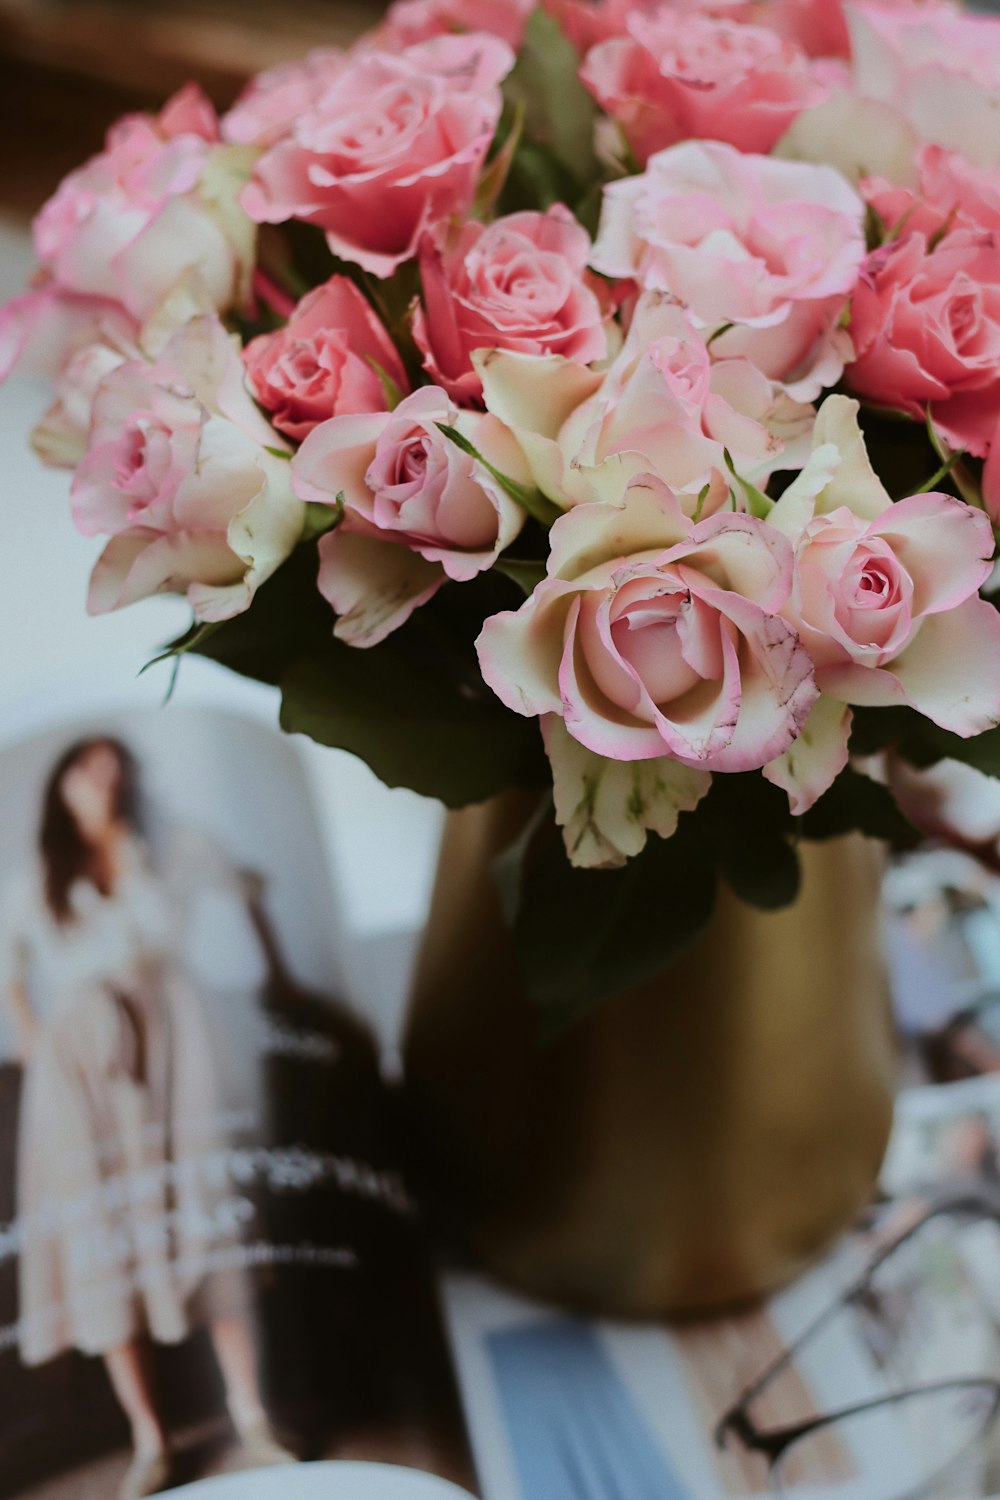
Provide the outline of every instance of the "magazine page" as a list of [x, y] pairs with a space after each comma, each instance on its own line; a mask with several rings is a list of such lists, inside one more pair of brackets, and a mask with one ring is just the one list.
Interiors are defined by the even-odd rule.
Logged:
[[884, 1170], [885, 1197], [821, 1265], [760, 1308], [736, 1316], [670, 1327], [586, 1320], [522, 1299], [473, 1274], [449, 1274], [444, 1285], [450, 1333], [485, 1500], [594, 1500], [615, 1493], [639, 1500], [741, 1500], [778, 1495], [803, 1500], [980, 1500], [1000, 1494], [1000, 1076], [904, 1092]]
[[369, 1031], [338, 999], [342, 937], [309, 782], [295, 744], [252, 714], [183, 702], [98, 708], [6, 740], [0, 758], [0, 1494], [28, 1500], [122, 1500], [190, 1485], [215, 1500], [336, 1494], [344, 1500], [452, 1500], [476, 1488], [416, 1209], [397, 1168], [390, 1107]]

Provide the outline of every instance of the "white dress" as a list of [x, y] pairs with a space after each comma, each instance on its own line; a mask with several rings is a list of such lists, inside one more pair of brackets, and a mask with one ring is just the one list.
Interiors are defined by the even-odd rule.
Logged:
[[177, 965], [185, 903], [153, 871], [142, 843], [130, 841], [114, 893], [105, 898], [92, 883], [78, 881], [69, 892], [73, 920], [59, 924], [45, 902], [41, 868], [12, 883], [4, 895], [2, 928], [7, 973], [0, 964], [0, 981], [25, 986], [40, 1025], [24, 1081], [18, 1132], [17, 1202], [21, 1239], [19, 1266], [21, 1355], [27, 1364], [40, 1363], [69, 1348], [98, 1354], [143, 1333], [165, 1344], [182, 1340], [207, 1312], [235, 1313], [245, 1305], [241, 1276], [208, 1275], [213, 1266], [231, 1265], [239, 1231], [226, 1190], [225, 1150], [211, 1049], [199, 998]]

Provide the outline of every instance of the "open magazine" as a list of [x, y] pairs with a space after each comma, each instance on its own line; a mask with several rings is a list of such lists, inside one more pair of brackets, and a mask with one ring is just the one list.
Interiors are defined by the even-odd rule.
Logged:
[[0, 770], [0, 1495], [30, 1500], [103, 1500], [176, 1490], [208, 1500], [726, 1500], [783, 1493], [804, 1500], [972, 1500], [1000, 1490], [1000, 1074], [904, 1094], [879, 1201], [827, 1261], [764, 1307], [729, 1319], [674, 1327], [597, 1322], [523, 1300], [467, 1269], [442, 1269], [400, 1168], [393, 1095], [365, 1020], [340, 999], [348, 931], [327, 862], [315, 789], [299, 747], [250, 711], [181, 700], [100, 705], [5, 733]]

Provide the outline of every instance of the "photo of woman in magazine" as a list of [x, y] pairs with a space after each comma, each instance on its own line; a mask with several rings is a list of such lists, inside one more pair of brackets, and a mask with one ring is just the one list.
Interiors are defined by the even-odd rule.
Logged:
[[25, 1070], [20, 1116], [17, 1197], [23, 1237], [20, 1266], [20, 1348], [25, 1364], [40, 1365], [69, 1348], [101, 1357], [131, 1427], [135, 1457], [119, 1489], [123, 1500], [157, 1493], [170, 1477], [167, 1441], [141, 1336], [163, 1344], [177, 1343], [203, 1321], [209, 1326], [233, 1426], [254, 1465], [288, 1462], [293, 1456], [272, 1431], [260, 1397], [241, 1272], [210, 1270], [213, 1257], [240, 1226], [225, 1223], [226, 1201], [217, 1202], [200, 1166], [217, 1147], [220, 1110], [210, 1043], [197, 993], [175, 962], [185, 917], [207, 882], [239, 887], [240, 877], [206, 839], [189, 836], [164, 874], [154, 868], [141, 825], [139, 767], [122, 741], [85, 739], [64, 750], [48, 778], [40, 824], [40, 859], [26, 877], [14, 876], [6, 893], [4, 935], [8, 974], [7, 998]]
[[321, 1460], [350, 1476], [369, 1466], [397, 1488], [440, 1475], [441, 1495], [476, 1490], [418, 1217], [398, 1165], [393, 1114], [371, 1032], [341, 1001], [335, 898], [305, 764], [289, 740], [255, 718], [182, 704], [93, 715], [0, 748], [0, 1495], [25, 1500], [132, 1500], [223, 1476], [281, 1469], [282, 1481]]

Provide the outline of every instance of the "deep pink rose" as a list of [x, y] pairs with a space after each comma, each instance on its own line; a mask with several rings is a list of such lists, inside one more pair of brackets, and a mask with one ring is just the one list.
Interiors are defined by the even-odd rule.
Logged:
[[840, 173], [829, 167], [747, 155], [719, 142], [687, 142], [653, 156], [642, 175], [613, 182], [605, 188], [601, 225], [590, 264], [612, 277], [633, 278], [643, 287], [668, 292], [685, 304], [697, 325], [711, 338], [712, 356], [746, 358], [800, 400], [811, 400], [837, 380], [850, 354], [850, 340], [839, 324], [865, 255], [863, 202]]
[[301, 533], [302, 507], [292, 491], [289, 459], [272, 451], [281, 441], [250, 399], [237, 346], [216, 318], [198, 317], [184, 324], [155, 363], [135, 358], [116, 365], [96, 387], [88, 450], [77, 468], [72, 487], [73, 517], [83, 534], [111, 537], [92, 576], [88, 608], [98, 614], [159, 592], [185, 593], [199, 618], [208, 621], [227, 618], [247, 607], [258, 585], [286, 558]]
[[497, 125], [502, 105], [499, 83], [513, 64], [513, 52], [495, 36], [477, 34], [441, 37], [397, 55], [378, 51], [362, 52], [296, 120], [291, 132], [263, 155], [242, 198], [250, 215], [262, 223], [300, 219], [324, 228], [331, 251], [379, 276], [389, 276], [401, 262], [415, 255], [422, 234], [435, 222], [467, 209], [474, 195], [477, 178]]
[[995, 171], [975, 167], [960, 154], [934, 145], [922, 147], [917, 156], [917, 186], [911, 189], [880, 178], [869, 178], [861, 183], [862, 194], [888, 229], [895, 231], [894, 237], [919, 231], [932, 240], [955, 228], [979, 229], [1000, 232], [1000, 182]]
[[224, 311], [246, 300], [254, 257], [254, 227], [236, 201], [246, 164], [241, 150], [216, 144], [212, 109], [197, 91], [184, 90], [156, 117], [129, 115], [110, 129], [105, 150], [66, 178], [34, 220], [34, 238], [37, 254], [53, 284], [63, 293], [119, 303], [131, 318], [145, 322], [185, 278], [196, 285], [203, 309]]
[[492, 565], [521, 529], [525, 514], [489, 471], [441, 432], [439, 424], [457, 427], [496, 470], [524, 483], [528, 473], [512, 436], [493, 416], [456, 410], [444, 390], [424, 386], [403, 400], [394, 411], [338, 417], [316, 427], [293, 459], [293, 485], [302, 500], [335, 505], [341, 497], [345, 512], [336, 530], [321, 538], [319, 588], [339, 616], [335, 633], [355, 646], [371, 646], [385, 637], [449, 579], [465, 582]]
[[788, 599], [792, 578], [792, 548], [779, 532], [747, 515], [721, 513], [695, 523], [673, 493], [657, 480], [635, 478], [622, 504], [578, 505], [553, 525], [547, 577], [519, 610], [489, 618], [477, 643], [484, 678], [507, 706], [522, 715], [558, 716], [574, 739], [597, 755], [624, 762], [665, 757], [708, 771], [745, 771], [759, 768], [789, 747], [817, 698], [810, 659], [791, 627], [778, 615]]
[[1000, 614], [977, 594], [991, 571], [994, 542], [988, 517], [959, 499], [929, 492], [893, 503], [872, 521], [843, 506], [810, 521], [797, 541], [795, 584], [787, 612], [814, 661], [819, 688], [842, 702], [866, 705], [908, 703], [945, 728], [966, 736], [982, 732], [1000, 720]]
[[515, 50], [520, 47], [528, 19], [535, 6], [535, 0], [395, 0], [386, 13], [385, 19], [372, 34], [372, 41], [380, 48], [396, 51], [439, 36], [459, 32], [484, 32], [498, 37]]
[[408, 386], [406, 374], [394, 345], [365, 297], [347, 277], [335, 276], [301, 300], [284, 329], [255, 338], [244, 350], [244, 361], [256, 394], [276, 427], [296, 440], [302, 440], [317, 424], [333, 416], [384, 410], [388, 402], [379, 369], [404, 393]]
[[240, 144], [271, 146], [288, 134], [297, 118], [312, 108], [349, 63], [349, 55], [339, 48], [313, 49], [300, 60], [278, 64], [253, 78], [221, 121], [221, 133], [226, 140]]
[[[543, 0], [544, 7], [558, 22], [561, 28], [580, 54], [584, 55], [597, 43], [626, 35], [631, 18], [639, 15], [652, 14], [667, 8], [666, 0]], [[752, 7], [750, 0], [671, 0], [669, 8], [683, 15], [700, 14], [723, 19], [746, 20]]]
[[959, 228], [947, 234], [934, 249], [924, 233], [913, 233], [870, 254], [852, 301], [850, 329], [858, 358], [848, 369], [848, 382], [854, 392], [877, 404], [903, 410], [919, 418], [930, 404], [935, 425], [953, 445], [982, 457], [987, 452], [1000, 414], [1000, 234]]
[[598, 44], [586, 56], [579, 75], [602, 107], [618, 122], [635, 157], [644, 165], [653, 153], [687, 139], [725, 140], [745, 152], [768, 152], [801, 111], [822, 101], [827, 93], [801, 49], [764, 28], [693, 14], [682, 14], [665, 7], [650, 15], [639, 13], [629, 18], [627, 35]]
[[463, 405], [480, 400], [483, 385], [470, 360], [474, 350], [500, 348], [531, 354], [557, 353], [585, 364], [607, 355], [605, 315], [597, 295], [597, 282], [585, 269], [592, 245], [587, 233], [568, 210], [557, 204], [545, 213], [527, 211], [510, 215], [489, 225], [467, 222], [445, 246], [428, 238], [420, 252], [424, 302], [414, 311], [413, 334], [431, 377]]

